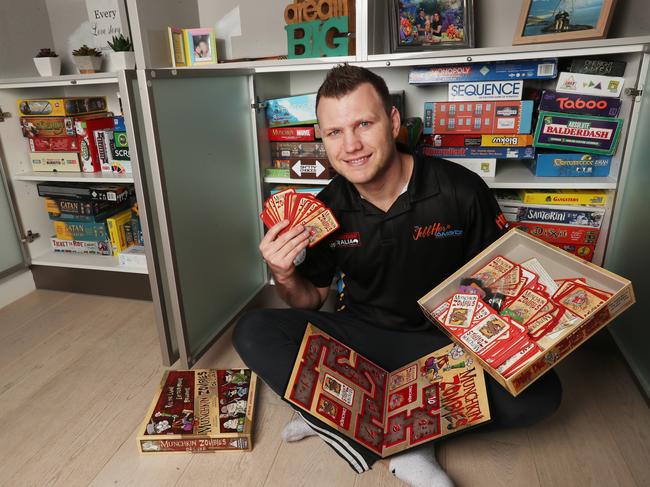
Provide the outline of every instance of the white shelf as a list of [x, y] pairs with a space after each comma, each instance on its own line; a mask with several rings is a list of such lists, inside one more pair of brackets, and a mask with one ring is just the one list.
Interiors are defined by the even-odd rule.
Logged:
[[14, 78], [16, 79], [0, 79], [0, 89], [34, 88], [43, 87], [68, 86], [106, 84], [118, 84], [118, 78], [117, 73], [96, 73], [92, 74], [76, 74], [46, 77]]
[[54, 252], [50, 250], [39, 256], [32, 258], [31, 264], [36, 265], [60, 267], [95, 270], [121, 272], [143, 274], [148, 274], [147, 267], [131, 266], [120, 266], [117, 256], [108, 256], [85, 254], [78, 254]]
[[264, 183], [285, 184], [292, 184], [315, 185], [327, 185], [332, 179], [296, 179], [292, 178], [272, 177], [264, 177]]
[[125, 175], [111, 174], [107, 174], [99, 172], [91, 173], [61, 172], [26, 172], [14, 176], [14, 180], [27, 181], [47, 181], [70, 182], [82, 182], [105, 183], [134, 183], [134, 179], [132, 174]]
[[534, 176], [530, 169], [522, 162], [518, 160], [498, 160], [496, 170], [496, 176], [493, 178], [483, 178], [490, 188], [499, 189], [616, 189], [617, 182], [615, 177], [542, 177]]

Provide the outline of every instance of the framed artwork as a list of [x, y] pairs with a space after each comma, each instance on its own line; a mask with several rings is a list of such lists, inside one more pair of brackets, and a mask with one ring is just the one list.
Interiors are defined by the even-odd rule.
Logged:
[[521, 44], [596, 39], [605, 38], [612, 18], [612, 14], [616, 0], [523, 0], [522, 8], [513, 41], [514, 45]]
[[474, 47], [473, 0], [390, 0], [390, 32], [392, 52], [428, 51], [451, 48], [469, 48]]

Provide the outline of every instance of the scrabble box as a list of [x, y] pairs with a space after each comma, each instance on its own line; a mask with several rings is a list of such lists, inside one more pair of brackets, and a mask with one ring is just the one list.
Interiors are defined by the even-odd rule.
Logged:
[[[419, 300], [418, 303], [425, 315], [454, 342], [462, 346], [493, 378], [513, 395], [518, 395], [537, 379], [569, 355], [586, 340], [618, 316], [635, 302], [634, 292], [630, 281], [513, 228]], [[506, 377], [504, 371], [494, 367], [483, 357], [476, 353], [457, 335], [450, 332], [438, 310], [458, 291], [462, 279], [481, 272], [499, 256], [512, 263], [522, 263], [534, 257], [546, 271], [549, 279], [556, 283], [571, 279], [586, 280], [585, 284], [606, 292], [607, 296], [585, 307], [576, 319], [542, 338], [528, 356], [522, 355], [522, 364], [513, 374]], [[494, 328], [480, 331], [495, 332]]]

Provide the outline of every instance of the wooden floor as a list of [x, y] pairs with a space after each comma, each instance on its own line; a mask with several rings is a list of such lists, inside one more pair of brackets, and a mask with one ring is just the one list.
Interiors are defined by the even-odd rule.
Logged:
[[[312, 438], [286, 445], [279, 439], [282, 428], [294, 413], [263, 385], [258, 403], [255, 449], [252, 453], [182, 454], [155, 457], [138, 455], [134, 437], [163, 371], [150, 302], [47, 291], [37, 291], [0, 310], [0, 486], [165, 486], [220, 487], [323, 486], [386, 487], [403, 485], [380, 464], [364, 475], [355, 475], [320, 439]], [[532, 428], [486, 434], [478, 431], [443, 443], [436, 450], [441, 463], [458, 486], [556, 487], [561, 486], [650, 486], [650, 412], [608, 336], [595, 337], [558, 367], [566, 393], [560, 410], [555, 416]], [[211, 367], [241, 366], [226, 334], [199, 365]]]

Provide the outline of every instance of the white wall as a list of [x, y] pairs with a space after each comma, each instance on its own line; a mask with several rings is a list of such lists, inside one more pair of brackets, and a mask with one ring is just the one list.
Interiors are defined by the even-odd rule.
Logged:
[[31, 271], [27, 270], [4, 279], [0, 279], [0, 308], [1, 308], [35, 290], [35, 283]]
[[41, 48], [53, 48], [52, 35], [48, 15], [44, 0], [18, 1], [0, 0], [0, 79], [6, 78], [39, 76], [32, 59]]

